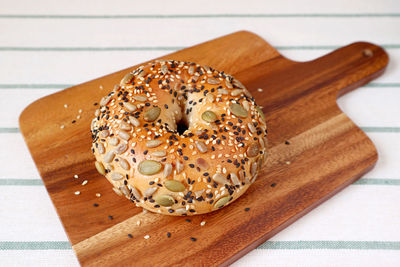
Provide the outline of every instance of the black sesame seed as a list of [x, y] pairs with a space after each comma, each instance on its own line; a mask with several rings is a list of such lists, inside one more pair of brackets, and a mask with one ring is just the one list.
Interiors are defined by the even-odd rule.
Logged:
[[276, 186], [276, 183], [273, 183], [269, 186], [274, 187]]
[[245, 208], [245, 210], [246, 212], [250, 210], [250, 208]]
[[108, 218], [109, 220], [113, 220], [113, 216], [109, 215]]
[[167, 237], [170, 238], [171, 237], [171, 233], [169, 232], [167, 232]]
[[194, 237], [190, 237], [191, 241], [193, 241], [194, 242], [198, 240]]
[[185, 219], [186, 222], [191, 222], [191, 219]]
[[100, 205], [98, 203], [94, 203], [93, 205], [94, 207], [98, 207]]
[[133, 238], [132, 234], [128, 234], [129, 239], [130, 238]]

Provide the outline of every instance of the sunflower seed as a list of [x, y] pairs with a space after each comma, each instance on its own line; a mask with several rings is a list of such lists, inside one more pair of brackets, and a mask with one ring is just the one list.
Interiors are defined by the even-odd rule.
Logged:
[[143, 102], [147, 100], [147, 97], [146, 96], [138, 95], [134, 95], [133, 98], [138, 101]]
[[211, 78], [211, 77], [207, 79], [207, 83], [214, 85], [221, 83], [220, 82], [220, 81], [214, 78]]
[[161, 68], [161, 72], [163, 75], [167, 74], [168, 70], [168, 66], [166, 65], [162, 65]]
[[220, 198], [214, 205], [215, 208], [221, 208], [229, 202], [230, 198], [230, 196], [227, 196]]
[[184, 208], [179, 208], [175, 210], [176, 213], [181, 214], [185, 213], [188, 211]]
[[130, 112], [132, 112], [136, 111], [137, 107], [133, 104], [129, 102], [123, 102], [124, 107]]
[[97, 161], [96, 160], [95, 165], [96, 169], [100, 174], [105, 175], [105, 169], [102, 163]]
[[246, 100], [245, 99], [242, 103], [243, 106], [245, 110], [249, 111], [250, 107], [249, 102]]
[[123, 130], [120, 130], [118, 134], [119, 136], [120, 137], [125, 140], [126, 140], [126, 141], [130, 139], [130, 137], [131, 137], [129, 133]]
[[95, 113], [94, 114], [96, 117], [100, 115], [100, 109], [96, 109]]
[[211, 123], [216, 121], [217, 120], [217, 116], [214, 112], [210, 111], [206, 111], [202, 113], [202, 119], [207, 122], [210, 122]]
[[139, 78], [146, 76], [148, 73], [147, 71], [143, 70], [141, 70], [141, 71], [138, 75]]
[[100, 132], [101, 137], [105, 138], [109, 136], [109, 131], [108, 130], [104, 130]]
[[218, 89], [218, 93], [223, 95], [227, 95], [229, 93], [228, 90], [224, 89]]
[[101, 107], [105, 106], [106, 105], [110, 102], [111, 98], [111, 96], [104, 96], [100, 101], [99, 103]]
[[108, 142], [110, 144], [114, 146], [118, 145], [119, 141], [120, 140], [116, 137], [113, 137], [109, 139]]
[[169, 190], [173, 192], [181, 192], [185, 190], [185, 186], [181, 182], [174, 180], [168, 180], [164, 182], [165, 187]]
[[235, 89], [231, 91], [231, 96], [236, 96], [240, 95], [243, 91], [242, 89]]
[[145, 160], [141, 162], [140, 162], [138, 166], [138, 170], [141, 174], [146, 175], [153, 175], [157, 173], [161, 170], [162, 166], [161, 163], [158, 162], [153, 160]]
[[213, 94], [210, 93], [206, 95], [206, 97], [207, 101], [211, 103], [214, 102], [215, 98]]
[[257, 171], [257, 163], [255, 162], [253, 162], [250, 169], [250, 173], [252, 176], [256, 175]]
[[144, 193], [144, 197], [149, 197], [151, 196], [157, 191], [158, 187], [151, 187], [147, 189], [146, 189]]
[[105, 163], [109, 163], [113, 160], [114, 156], [115, 156], [114, 151], [110, 151], [104, 156], [103, 160]]
[[196, 146], [201, 153], [206, 153], [208, 150], [207, 146], [203, 143], [205, 142], [199, 141], [196, 140], [195, 142]]
[[256, 174], [251, 180], [251, 181], [249, 182], [254, 183], [258, 175]]
[[114, 187], [113, 186], [113, 190], [117, 195], [122, 196], [122, 192], [118, 189]]
[[141, 198], [141, 195], [139, 191], [133, 186], [131, 187], [131, 191], [134, 197], [138, 200]]
[[251, 133], [255, 133], [256, 132], [256, 128], [254, 127], [253, 123], [249, 122], [247, 125], [249, 129], [251, 132]]
[[203, 170], [207, 170], [209, 169], [209, 165], [207, 161], [205, 159], [201, 158], [197, 158], [196, 161], [196, 165], [202, 169]]
[[232, 182], [233, 182], [234, 185], [239, 185], [240, 183], [238, 176], [234, 173], [230, 173], [230, 177]]
[[104, 154], [105, 150], [104, 145], [103, 144], [99, 142], [98, 145], [98, 151], [100, 154]]
[[125, 130], [129, 130], [127, 131], [131, 130], [131, 126], [127, 123], [123, 121], [120, 123], [120, 129]]
[[144, 113], [144, 120], [148, 122], [152, 122], [156, 120], [159, 116], [161, 112], [161, 109], [158, 107], [154, 107], [148, 110]]
[[261, 147], [261, 149], [264, 149], [265, 147], [264, 139], [263, 138], [259, 138], [259, 143]]
[[172, 172], [172, 165], [169, 163], [168, 163], [164, 165], [163, 178], [167, 178]]
[[243, 90], [244, 95], [248, 97], [248, 98], [252, 98], [252, 96], [250, 92], [246, 89]]
[[159, 157], [163, 157], [167, 155], [167, 154], [165, 150], [160, 150], [162, 151], [155, 151], [151, 153], [152, 156]]
[[212, 179], [216, 182], [223, 185], [226, 184], [228, 184], [228, 180], [227, 180], [226, 176], [220, 173], [217, 173], [213, 175]]
[[257, 110], [259, 114], [263, 121], [264, 120], [265, 122], [265, 116], [262, 110], [259, 106], [256, 106], [256, 110]]
[[158, 195], [160, 196], [156, 196], [154, 199], [156, 203], [162, 206], [166, 206], [167, 207], [172, 206], [175, 202], [174, 198], [168, 195]]
[[234, 88], [233, 87], [231, 83], [227, 81], [224, 83], [226, 83], [226, 87], [230, 89]]
[[247, 156], [250, 157], [254, 157], [258, 155], [259, 155], [260, 149], [258, 144], [257, 143], [253, 143], [249, 145], [247, 151]]
[[163, 141], [159, 140], [151, 140], [146, 142], [146, 146], [149, 148], [153, 148], [157, 147], [163, 143]]
[[233, 83], [235, 84], [233, 85], [237, 85], [236, 86], [241, 88], [245, 88], [245, 87], [239, 80], [235, 79], [234, 79]]
[[184, 165], [181, 161], [177, 160], [176, 161], [176, 173], [179, 174], [184, 169]]
[[120, 83], [121, 87], [122, 86], [131, 82], [134, 76], [134, 74], [133, 73], [129, 73], [125, 75], [122, 79]]
[[235, 103], [231, 103], [229, 107], [230, 110], [235, 116], [244, 118], [248, 116], [248, 112], [239, 104]]
[[196, 198], [202, 197], [201, 196], [205, 190], [206, 189], [201, 189], [203, 190], [195, 191], [194, 193]]
[[124, 195], [128, 197], [129, 196], [129, 192], [128, 188], [124, 185], [120, 186], [119, 185], [119, 189]]
[[249, 180], [248, 180], [246, 176], [245, 178], [245, 172], [242, 170], [241, 170], [238, 172], [240, 180], [243, 181], [249, 182]]
[[111, 179], [115, 181], [118, 181], [124, 178], [124, 177], [125, 176], [120, 173], [116, 172], [112, 172], [111, 175]]
[[116, 147], [114, 151], [117, 154], [121, 154], [125, 152], [127, 150], [128, 146], [126, 143], [122, 143]]
[[130, 169], [130, 166], [128, 162], [126, 162], [128, 161], [122, 158], [119, 158], [119, 164], [123, 169], [128, 170]]
[[191, 75], [193, 75], [195, 70], [194, 66], [190, 66], [188, 70], [188, 73]]
[[140, 126], [140, 124], [139, 120], [134, 117], [129, 116], [129, 120], [132, 125], [136, 127]]

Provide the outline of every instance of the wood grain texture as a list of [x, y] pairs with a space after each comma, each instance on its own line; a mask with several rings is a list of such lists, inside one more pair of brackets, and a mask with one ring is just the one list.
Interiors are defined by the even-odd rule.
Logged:
[[[377, 153], [372, 141], [336, 106], [337, 97], [366, 83], [383, 73], [388, 61], [388, 56], [382, 48], [369, 43], [359, 42], [339, 49], [321, 58], [308, 62], [295, 62], [285, 58], [261, 38], [251, 33], [242, 31], [167, 55], [161, 58], [198, 62], [232, 74], [246, 85], [266, 114], [269, 136], [269, 156], [266, 164], [254, 185], [237, 201], [219, 211], [209, 214], [190, 217], [191, 222], [187, 222], [184, 217], [174, 217], [142, 212], [127, 200], [115, 194], [106, 180], [97, 173], [94, 167], [94, 158], [90, 151], [91, 140], [89, 130], [95, 103], [117, 83], [128, 70], [132, 70], [135, 66], [65, 90], [38, 100], [26, 108], [20, 117], [20, 127], [34, 160], [80, 262], [83, 266], [132, 265], [163, 266], [167, 265], [196, 266], [226, 265], [233, 262], [363, 175], [373, 167], [377, 159]], [[81, 118], [73, 124], [79, 109], [83, 110]], [[80, 185], [86, 178], [89, 182], [84, 186]], [[207, 222], [205, 226], [199, 226], [203, 219]], [[74, 174], [79, 174], [80, 179], [73, 179]], [[77, 197], [74, 192], [80, 190], [81, 194]], [[171, 232], [171, 237], [167, 239], [166, 232]], [[196, 242], [191, 241], [190, 237], [198, 238]], [[98, 199], [94, 193], [102, 193]], [[142, 238], [148, 234], [150, 239]], [[256, 88], [263, 88], [262, 93]]]

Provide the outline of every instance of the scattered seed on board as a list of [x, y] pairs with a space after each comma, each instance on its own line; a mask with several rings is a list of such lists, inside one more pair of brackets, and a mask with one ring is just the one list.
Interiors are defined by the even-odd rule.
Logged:
[[101, 197], [101, 194], [99, 193], [94, 194], [97, 196], [95, 197]]
[[64, 108], [68, 108], [68, 104], [64, 104]]
[[259, 92], [263, 92], [263, 89], [262, 88], [258, 88], [257, 91]]
[[77, 191], [73, 194], [78, 195], [80, 194], [80, 191]]
[[66, 127], [64, 125], [60, 125], [60, 128], [63, 129]]
[[203, 221], [200, 223], [200, 226], [204, 226], [206, 223], [207, 222]]
[[170, 232], [166, 232], [168, 233], [166, 234], [169, 239], [171, 237], [171, 233]]
[[79, 178], [79, 177], [76, 173], [74, 176], [75, 179]]
[[87, 184], [88, 182], [88, 180], [84, 180], [82, 183], [83, 186]]
[[150, 237], [150, 235], [146, 235], [145, 234], [144, 239], [149, 239]]
[[129, 239], [130, 238], [133, 238], [133, 235], [132, 234], [128, 234]]
[[288, 165], [290, 165], [292, 163], [289, 161], [284, 162]]

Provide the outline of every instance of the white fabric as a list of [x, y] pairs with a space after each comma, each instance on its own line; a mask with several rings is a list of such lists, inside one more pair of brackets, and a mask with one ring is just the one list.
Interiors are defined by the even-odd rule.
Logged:
[[[400, 266], [400, 131], [400, 9], [398, 1], [345, 0], [324, 2], [315, 0], [299, 1], [202, 1], [195, 3], [184, 1], [76, 1], [20, 1], [2, 0], [0, 4], [0, 115], [0, 160], [2, 168], [0, 179], [0, 266], [79, 266], [78, 261], [68, 244], [68, 240], [44, 187], [39, 181], [40, 177], [18, 130], [18, 116], [25, 106], [37, 99], [65, 88], [185, 47], [243, 29], [256, 33], [278, 48], [283, 55], [295, 60], [311, 60], [329, 52], [334, 48], [361, 40], [386, 46], [391, 61], [384, 75], [366, 86], [344, 96], [338, 100], [339, 106], [358, 125], [364, 127], [378, 149], [379, 160], [375, 168], [364, 176], [361, 182], [350, 186], [275, 236], [270, 241], [237, 261], [233, 266]], [[134, 15], [150, 15], [140, 19]]]

